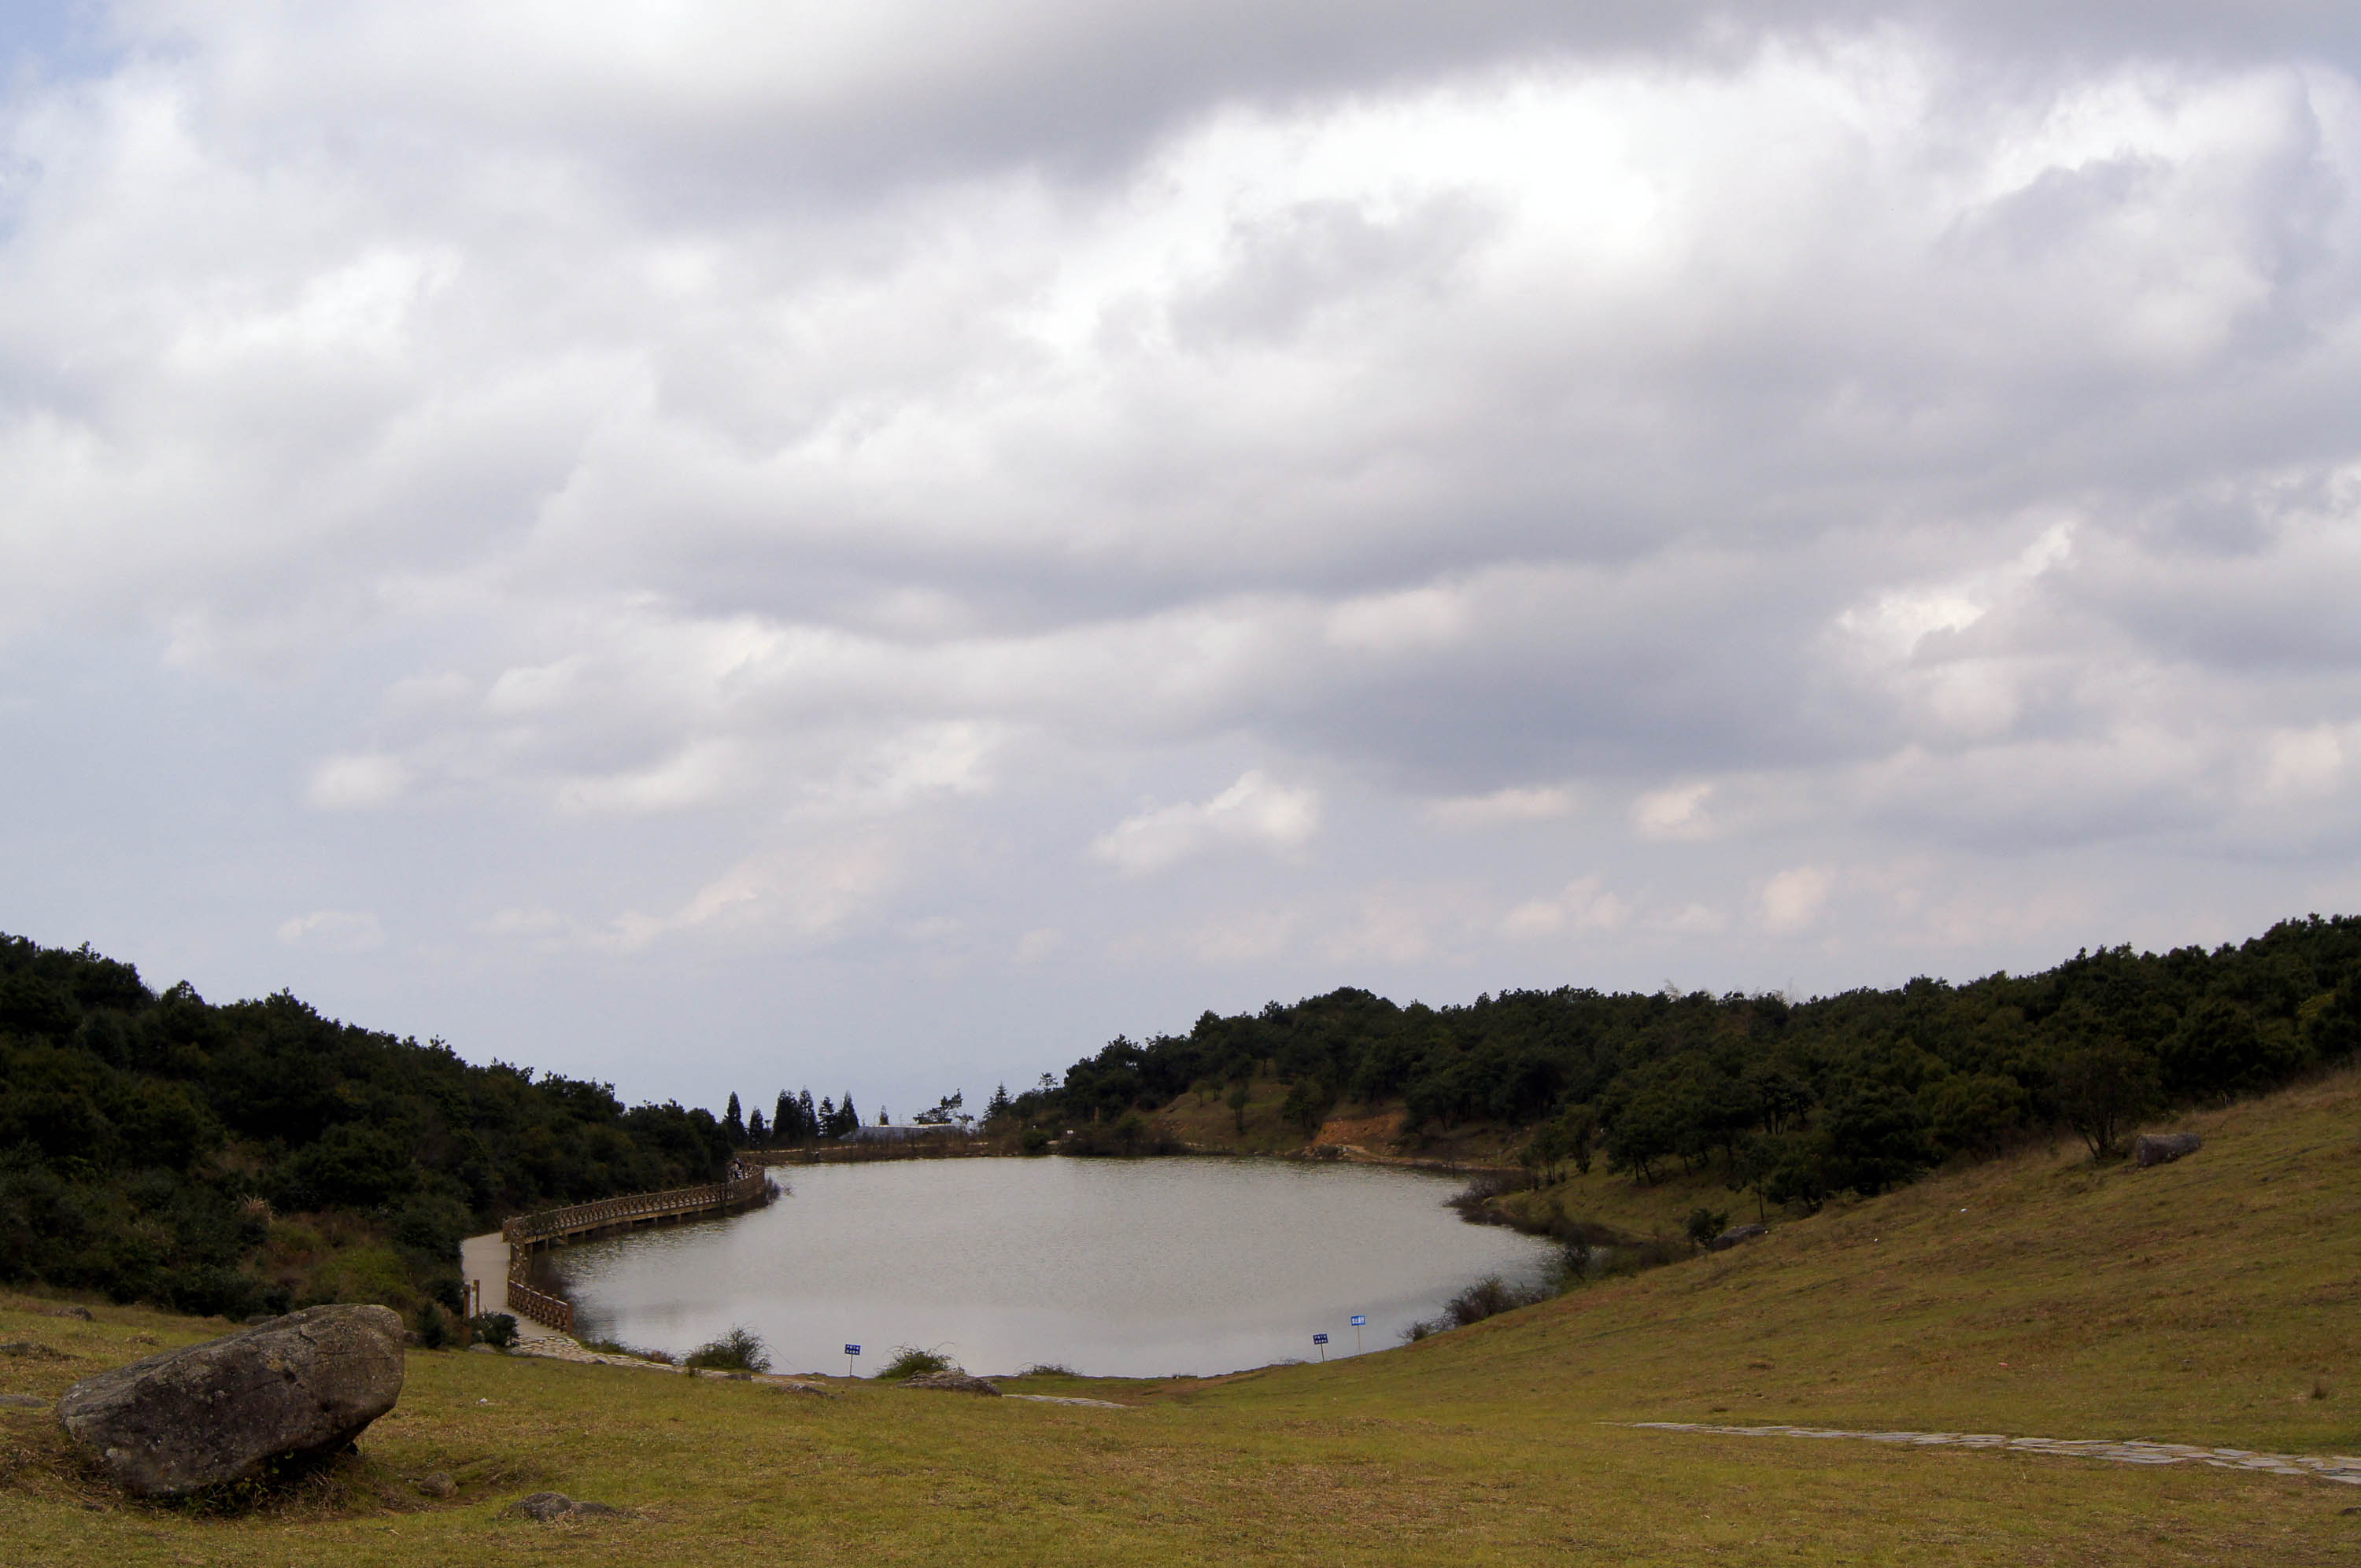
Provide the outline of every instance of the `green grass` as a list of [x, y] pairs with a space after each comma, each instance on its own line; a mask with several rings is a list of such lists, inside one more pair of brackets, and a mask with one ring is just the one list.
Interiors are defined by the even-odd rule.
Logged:
[[[1610, 1283], [1382, 1354], [1207, 1379], [1124, 1382], [1041, 1375], [1009, 1389], [1119, 1399], [1138, 1408], [1110, 1410], [928, 1394], [832, 1378], [833, 1401], [720, 1380], [484, 1355], [413, 1354], [401, 1406], [364, 1437], [362, 1456], [253, 1515], [210, 1518], [124, 1503], [78, 1474], [47, 1415], [0, 1410], [0, 1538], [12, 1563], [861, 1562], [1471, 1563], [2334, 1563], [2361, 1559], [2360, 1489], [2249, 1474], [2134, 1467], [2019, 1454], [1662, 1434], [1610, 1424], [1637, 1420], [1764, 1421], [2165, 1439], [2309, 1453], [2361, 1451], [2361, 1078], [2352, 1073], [2190, 1121], [2210, 1142], [2191, 1160], [2145, 1172], [2039, 1149], [1778, 1228], [1766, 1242]], [[52, 1394], [95, 1368], [225, 1327], [102, 1305], [95, 1324], [37, 1316], [20, 1297], [0, 1299], [0, 1341], [36, 1339], [78, 1356], [71, 1364], [0, 1358], [0, 1388]], [[641, 1518], [544, 1527], [498, 1517], [507, 1501], [544, 1487], [634, 1508]], [[458, 1478], [458, 1497], [430, 1503], [407, 1480], [438, 1468]]]

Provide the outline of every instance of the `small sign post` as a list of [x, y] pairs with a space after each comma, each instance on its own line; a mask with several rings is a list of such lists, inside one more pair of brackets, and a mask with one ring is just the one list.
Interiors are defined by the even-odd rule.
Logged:
[[854, 1343], [846, 1343], [843, 1348], [848, 1357], [848, 1377], [858, 1376], [853, 1370], [854, 1361], [862, 1353], [861, 1344]]
[[1350, 1324], [1356, 1329], [1356, 1354], [1360, 1354], [1362, 1347], [1362, 1331], [1367, 1323], [1367, 1316], [1362, 1314], [1353, 1314], [1350, 1319]]
[[1324, 1332], [1318, 1332], [1312, 1335], [1314, 1344], [1320, 1348], [1320, 1358], [1324, 1364], [1325, 1354], [1325, 1347], [1329, 1341], [1329, 1335]]

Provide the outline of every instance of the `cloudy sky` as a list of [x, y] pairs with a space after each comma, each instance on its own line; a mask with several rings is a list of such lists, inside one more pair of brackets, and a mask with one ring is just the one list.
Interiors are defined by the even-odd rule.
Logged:
[[1441, 1002], [1519, 985], [1821, 991], [2048, 965], [2084, 945], [2235, 940], [2288, 914], [2361, 910], [2361, 19], [2351, 5], [1462, 5], [1332, 0], [396, 4], [16, 0], [0, 21], [0, 930], [103, 948], [219, 1001], [288, 987], [335, 1014], [692, 1102], [803, 1084], [895, 1109], [1061, 1067], [1103, 1042], [1346, 984]]

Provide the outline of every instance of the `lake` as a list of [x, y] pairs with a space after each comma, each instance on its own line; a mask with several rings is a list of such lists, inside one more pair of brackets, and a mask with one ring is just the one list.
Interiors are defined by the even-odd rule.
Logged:
[[577, 1335], [681, 1354], [741, 1323], [769, 1343], [777, 1371], [845, 1371], [844, 1343], [862, 1344], [862, 1373], [874, 1372], [898, 1344], [939, 1349], [974, 1372], [1008, 1374], [1040, 1362], [1104, 1376], [1209, 1375], [1317, 1354], [1311, 1334], [1327, 1332], [1330, 1357], [1355, 1354], [1354, 1313], [1368, 1318], [1360, 1344], [1381, 1350], [1471, 1282], [1494, 1273], [1521, 1283], [1543, 1277], [1556, 1253], [1551, 1244], [1497, 1227], [1469, 1225], [1444, 1204], [1464, 1183], [1438, 1174], [1361, 1166], [1210, 1158], [1126, 1160], [1042, 1157], [926, 1160], [785, 1168], [775, 1172], [792, 1192], [761, 1212], [576, 1243], [544, 1255], [576, 1305]]

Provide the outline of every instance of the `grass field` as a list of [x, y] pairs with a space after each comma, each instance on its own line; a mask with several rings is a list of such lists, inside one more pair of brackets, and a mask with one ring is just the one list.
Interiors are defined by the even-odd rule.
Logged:
[[[1779, 1227], [1767, 1241], [1615, 1282], [1387, 1354], [1199, 1382], [1029, 1381], [1011, 1387], [1117, 1399], [1137, 1408], [1113, 1410], [920, 1393], [829, 1379], [834, 1400], [722, 1381], [506, 1357], [413, 1353], [401, 1405], [364, 1437], [361, 1455], [253, 1513], [216, 1517], [125, 1503], [79, 1473], [46, 1412], [0, 1409], [0, 1554], [14, 1563], [2321, 1563], [2361, 1562], [2361, 1488], [2191, 1467], [2145, 1468], [2021, 1454], [1649, 1432], [1612, 1423], [1658, 1420], [2140, 1437], [2308, 1453], [2361, 1450], [2361, 1077], [2351, 1073], [2184, 1122], [2209, 1137], [2200, 1155], [2157, 1170], [2092, 1167], [2077, 1149], [2035, 1150]], [[22, 1297], [0, 1299], [0, 1342], [36, 1340], [76, 1359], [0, 1358], [0, 1390], [53, 1395], [96, 1368], [221, 1332], [225, 1325], [98, 1306], [95, 1323], [49, 1316]], [[630, 1507], [638, 1518], [548, 1525], [499, 1517], [504, 1504], [543, 1487]], [[436, 1469], [460, 1481], [456, 1497], [432, 1503], [409, 1482]]]

